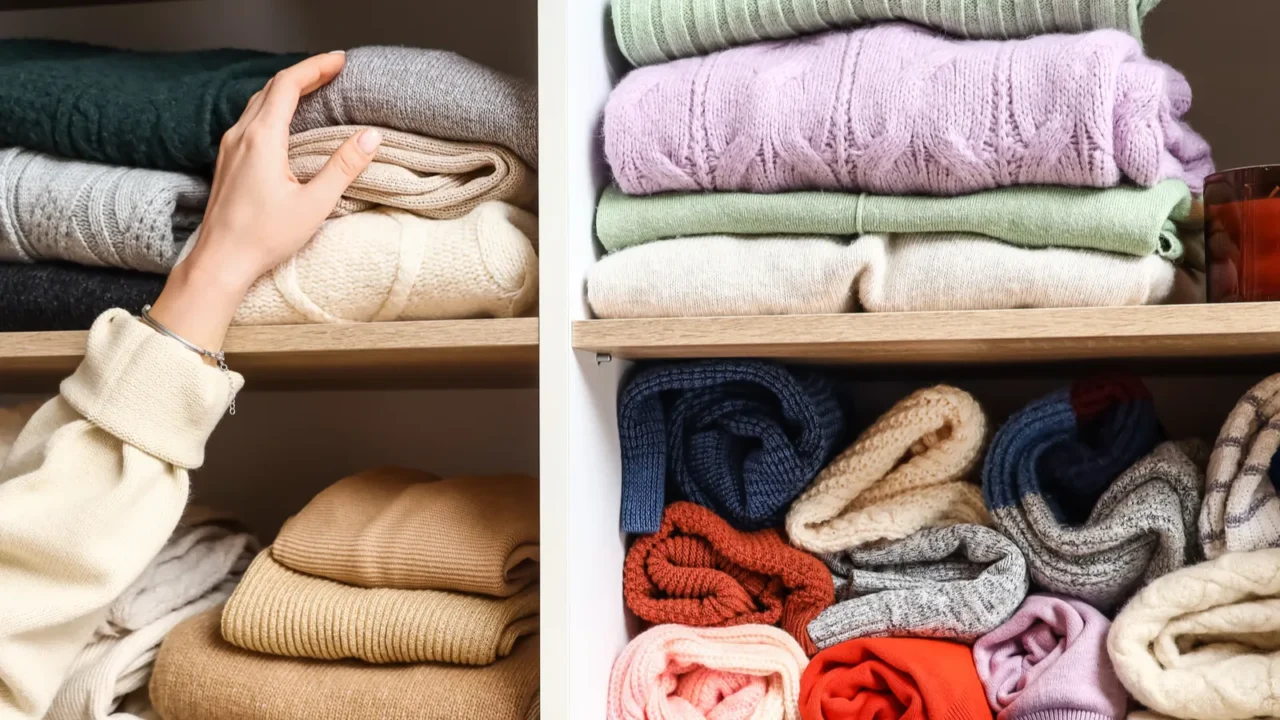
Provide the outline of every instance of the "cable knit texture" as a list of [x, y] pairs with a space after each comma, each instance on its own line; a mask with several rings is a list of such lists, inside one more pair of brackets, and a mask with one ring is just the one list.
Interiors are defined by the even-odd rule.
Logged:
[[903, 539], [923, 528], [959, 524], [991, 524], [978, 486], [967, 481], [978, 464], [986, 439], [988, 421], [974, 397], [946, 385], [917, 391], [893, 407], [821, 472], [811, 486], [793, 503], [785, 521], [788, 535], [793, 545], [815, 553], [835, 553], [879, 540]]
[[[537, 191], [537, 178], [514, 153], [500, 146], [461, 143], [420, 136], [391, 129], [378, 128], [383, 138], [373, 162], [347, 189], [330, 217], [339, 217], [381, 206], [402, 209], [427, 218], [448, 219], [462, 217], [483, 202], [495, 200], [505, 201], [522, 208], [532, 209]], [[306, 182], [313, 178], [346, 140], [366, 126], [334, 126], [319, 128], [292, 135], [289, 140], [290, 169], [299, 180]]]
[[210, 187], [203, 179], [185, 174], [66, 160], [17, 148], [0, 150], [0, 261], [31, 263], [56, 259], [86, 265], [115, 267], [166, 274], [176, 261], [182, 245], [201, 220]]
[[776, 628], [762, 625], [746, 625], [728, 628], [694, 628], [675, 625], [658, 625], [633, 639], [614, 662], [610, 682], [606, 720], [798, 720], [797, 701], [800, 690], [800, 678], [808, 661], [793, 637]]
[[975, 525], [953, 525], [945, 527], [924, 529], [903, 540], [822, 556], [833, 574], [837, 601], [809, 624], [809, 634], [817, 646], [823, 649], [854, 638], [885, 636], [910, 636], [944, 638], [972, 641], [1003, 623], [1014, 613], [1028, 592], [1027, 566], [1020, 552], [1008, 539], [991, 529]]
[[627, 607], [640, 618], [654, 624], [671, 623], [700, 627], [720, 627], [749, 624], [778, 625], [796, 639], [808, 655], [817, 652], [807, 633], [807, 624], [835, 601], [831, 575], [817, 558], [788, 546], [776, 528], [747, 533], [737, 531], [710, 510], [689, 502], [677, 502], [667, 507], [658, 533], [639, 538], [627, 553], [623, 575], [623, 591]]
[[508, 597], [534, 583], [538, 579], [539, 540], [538, 480], [530, 476], [510, 475], [442, 479], [425, 472], [395, 467], [380, 467], [348, 477], [323, 490], [284, 525], [271, 548], [274, 560], [296, 571], [360, 587], [448, 591]]
[[858, 311], [893, 312], [1150, 305], [1183, 299], [1192, 289], [1171, 264], [1158, 256], [1138, 257], [1056, 248], [1028, 249], [973, 235], [924, 234], [920, 235], [865, 235], [855, 241], [790, 236], [750, 238], [723, 236], [690, 237], [648, 244], [605, 256], [588, 272], [587, 291], [589, 305], [598, 318], [736, 316], [845, 313]]
[[427, 718], [434, 720], [538, 720], [539, 648], [537, 635], [519, 641], [510, 656], [486, 666], [475, 667], [435, 663], [373, 666], [355, 661], [324, 661], [275, 657], [243, 650], [226, 643], [219, 634], [219, 609], [214, 609], [178, 625], [161, 646], [150, 688], [156, 708], [165, 720], [420, 720]]
[[1232, 552], [1208, 562], [1179, 570], [1156, 580], [1136, 595], [1117, 616], [1108, 637], [1108, 650], [1119, 677], [1130, 693], [1143, 705], [1166, 716], [1188, 720], [1245, 720], [1249, 718], [1280, 716], [1280, 644], [1276, 643], [1280, 624], [1280, 548], [1244, 552]]
[[498, 144], [515, 151], [532, 169], [538, 166], [538, 111], [536, 86], [504, 74], [449, 51], [388, 46], [371, 46], [349, 49], [343, 71], [334, 81], [301, 99], [291, 127], [294, 133], [335, 125], [371, 125], [395, 129], [427, 137]]
[[1054, 33], [1075, 33], [1104, 28], [1120, 29], [1140, 38], [1141, 22], [1160, 0], [972, 0], [962, 3], [945, 0], [854, 0], [847, 2], [824, 2], [817, 0], [616, 0], [611, 5], [614, 34], [623, 53], [635, 65], [648, 65], [770, 39], [780, 39], [892, 20], [903, 20], [928, 26], [958, 37], [1003, 39]]
[[535, 585], [505, 599], [430, 590], [369, 589], [352, 586], [292, 571], [274, 559], [269, 548], [258, 555], [223, 610], [222, 635], [229, 642], [244, 649], [276, 655], [331, 660], [351, 658], [376, 663], [435, 662], [483, 666], [509, 654], [520, 637], [538, 632], [539, 591]]
[[[617, 406], [622, 472], [622, 532], [657, 533], [666, 500], [686, 499], [707, 507], [738, 529], [752, 530], [781, 526], [788, 505], [819, 472], [844, 434], [845, 418], [832, 383], [819, 373], [757, 360], [708, 360], [658, 364], [640, 368], [623, 389]], [[667, 487], [673, 488], [680, 497], [666, 498]]]
[[913, 638], [875, 638], [849, 641], [823, 651], [814, 657], [802, 677], [800, 711], [803, 720], [991, 720], [970, 648], [953, 642]]
[[136, 313], [145, 304], [153, 303], [163, 289], [165, 276], [111, 268], [96, 268], [63, 263], [13, 264], [0, 262], [0, 332], [24, 332], [70, 330], [88, 330], [100, 314], [115, 308], [126, 308]]
[[1252, 388], [1239, 402], [1229, 415], [1215, 443], [1209, 462], [1206, 492], [1199, 520], [1199, 535], [1207, 558], [1215, 558], [1229, 552], [1247, 551], [1280, 545], [1280, 503], [1274, 483], [1280, 479], [1275, 467], [1277, 453], [1280, 449], [1280, 375], [1273, 375]]
[[955, 40], [906, 24], [886, 24], [859, 30], [832, 32], [798, 42], [762, 43], [636, 70], [622, 79], [610, 96], [604, 115], [604, 150], [616, 180], [625, 193], [642, 195], [670, 191], [861, 190], [889, 195], [919, 194], [954, 195], [1014, 185], [1116, 186], [1127, 179], [1146, 187], [1168, 178], [1181, 178], [1197, 193], [1213, 167], [1208, 144], [1180, 120], [1191, 106], [1191, 88], [1179, 72], [1143, 56], [1138, 40], [1114, 30], [1079, 35], [1051, 35], [1005, 42]]
[[985, 690], [988, 702], [999, 720], [1124, 720], [1129, 700], [1106, 653], [1106, 637], [1111, 623], [1101, 613], [1083, 601], [1049, 595], [1030, 595], [1010, 620], [976, 641], [973, 649], [974, 663]]

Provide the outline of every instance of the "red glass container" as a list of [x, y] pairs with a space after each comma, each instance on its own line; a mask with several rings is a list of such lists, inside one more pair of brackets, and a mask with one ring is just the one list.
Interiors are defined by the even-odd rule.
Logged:
[[1205, 214], [1206, 250], [1208, 258], [1208, 298], [1210, 302], [1256, 302], [1280, 300], [1280, 165], [1244, 168], [1224, 171], [1207, 177], [1205, 191]]

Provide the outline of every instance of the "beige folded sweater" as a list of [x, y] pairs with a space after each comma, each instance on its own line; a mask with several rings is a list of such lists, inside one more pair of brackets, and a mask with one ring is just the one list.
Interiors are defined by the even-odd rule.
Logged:
[[[494, 200], [503, 201], [527, 209], [533, 209], [537, 191], [537, 176], [512, 152], [501, 146], [441, 140], [378, 127], [383, 139], [373, 162], [349, 187], [330, 217], [338, 217], [383, 206], [402, 209], [427, 218], [450, 219], [464, 216], [482, 202]], [[334, 126], [315, 129], [292, 135], [289, 140], [290, 169], [298, 179], [305, 182], [314, 177], [334, 153], [351, 135], [367, 126]]]
[[347, 477], [321, 492], [283, 526], [272, 548], [272, 556], [281, 564], [303, 573], [363, 587], [447, 591], [509, 597], [538, 580], [539, 538], [538, 479], [520, 475], [441, 479], [426, 472], [386, 466]]
[[430, 590], [366, 589], [299, 573], [276, 562], [268, 548], [258, 555], [223, 610], [222, 632], [225, 639], [241, 648], [276, 655], [331, 660], [353, 658], [373, 663], [438, 662], [482, 666], [509, 654], [520, 637], [538, 632], [539, 596], [536, 585], [504, 599]]
[[225, 642], [219, 635], [219, 610], [215, 608], [178, 626], [169, 634], [160, 650], [150, 687], [153, 702], [165, 720], [426, 720], [537, 720], [539, 683], [539, 649], [537, 635], [520, 641], [509, 656], [489, 666], [473, 667], [440, 664], [372, 665], [350, 661], [333, 662], [275, 657], [242, 650]]

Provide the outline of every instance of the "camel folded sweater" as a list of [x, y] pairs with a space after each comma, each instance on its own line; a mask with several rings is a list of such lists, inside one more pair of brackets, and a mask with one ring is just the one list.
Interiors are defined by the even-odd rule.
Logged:
[[202, 218], [209, 191], [206, 180], [182, 173], [112, 166], [96, 163], [67, 160], [18, 148], [0, 149], [0, 262], [34, 262], [60, 260], [84, 265], [116, 267], [164, 274], [174, 265], [184, 242]]
[[[382, 139], [372, 164], [348, 187], [330, 217], [339, 217], [381, 206], [402, 209], [427, 218], [448, 219], [462, 217], [484, 201], [501, 200], [526, 209], [533, 208], [537, 190], [537, 178], [514, 153], [500, 146], [446, 141], [380, 127]], [[364, 130], [366, 126], [332, 126], [293, 134], [289, 140], [290, 169], [299, 180], [306, 182], [315, 176], [338, 149], [351, 135]]]
[[1199, 520], [1200, 541], [1208, 558], [1216, 558], [1228, 552], [1247, 551], [1280, 545], [1280, 501], [1274, 483], [1280, 480], [1276, 465], [1277, 453], [1280, 449], [1280, 375], [1273, 375], [1255, 386], [1239, 401], [1226, 420], [1215, 443], [1209, 462], [1206, 491]]
[[963, 41], [897, 23], [819, 35], [801, 42], [761, 43], [636, 70], [622, 79], [608, 99], [603, 124], [605, 154], [622, 191], [640, 195], [671, 191], [743, 191], [768, 193], [799, 189], [860, 190], [888, 195], [918, 194], [955, 195], [1014, 185], [1116, 186], [1127, 179], [1146, 187], [1168, 178], [1181, 178], [1197, 193], [1213, 167], [1208, 144], [1181, 120], [1191, 105], [1191, 89], [1184, 77], [1166, 65], [1144, 57], [1139, 41], [1115, 30], [1078, 35], [1046, 35], [1018, 41]]
[[215, 608], [182, 623], [169, 634], [160, 650], [150, 687], [153, 702], [164, 720], [446, 720], [538, 720], [539, 646], [537, 635], [519, 641], [509, 656], [488, 666], [472, 667], [434, 663], [374, 666], [352, 661], [324, 661], [276, 657], [246, 651], [226, 643], [219, 633], [219, 609]]
[[1142, 21], [1160, 0], [973, 0], [963, 3], [946, 0], [857, 0], [835, 3], [809, 0], [614, 0], [611, 5], [614, 34], [623, 53], [635, 65], [648, 65], [771, 39], [782, 39], [884, 21], [903, 20], [927, 26], [958, 37], [1004, 39], [1052, 33], [1075, 33], [1112, 27], [1140, 37]]
[[71, 330], [87, 330], [101, 314], [114, 308], [123, 308], [136, 313], [146, 304], [153, 303], [164, 288], [165, 276], [110, 268], [101, 268], [59, 263], [16, 264], [0, 262], [0, 332], [25, 332]]
[[865, 235], [853, 241], [830, 238], [702, 236], [651, 243], [605, 256], [590, 269], [587, 284], [588, 302], [596, 316], [604, 318], [674, 317], [845, 313], [858, 311], [885, 312], [1147, 305], [1181, 299], [1184, 285], [1172, 264], [1156, 255], [1138, 258], [1115, 254], [1055, 248], [1028, 249], [973, 235]]

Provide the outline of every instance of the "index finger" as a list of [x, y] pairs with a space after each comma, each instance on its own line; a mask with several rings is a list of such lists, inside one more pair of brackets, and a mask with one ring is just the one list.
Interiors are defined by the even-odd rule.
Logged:
[[345, 65], [345, 55], [341, 50], [308, 58], [280, 72], [270, 83], [263, 98], [258, 118], [271, 123], [287, 127], [291, 121], [301, 97], [312, 92], [333, 80]]

